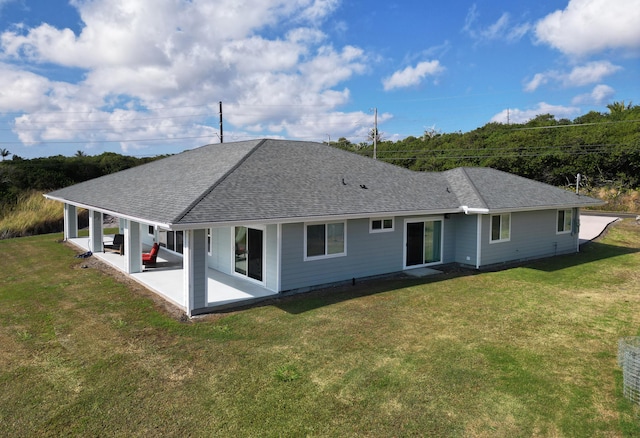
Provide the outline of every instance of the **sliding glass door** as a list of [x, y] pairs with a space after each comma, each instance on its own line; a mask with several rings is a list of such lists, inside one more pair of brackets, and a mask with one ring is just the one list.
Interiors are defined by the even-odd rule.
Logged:
[[406, 221], [405, 237], [406, 241], [405, 266], [406, 267], [434, 264], [442, 262], [442, 219], [421, 219], [417, 220]]
[[253, 279], [262, 282], [263, 280], [264, 240], [264, 235], [263, 230], [259, 229], [239, 226], [241, 227], [235, 227], [235, 264], [234, 269], [236, 273]]

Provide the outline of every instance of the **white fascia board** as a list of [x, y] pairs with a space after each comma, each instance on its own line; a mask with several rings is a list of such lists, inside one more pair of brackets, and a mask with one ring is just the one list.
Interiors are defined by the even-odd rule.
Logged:
[[76, 206], [76, 207], [83, 208], [88, 210], [100, 212], [104, 214], [137, 222], [157, 226], [163, 228], [170, 228], [170, 224], [165, 223], [136, 217], [112, 211], [107, 209], [99, 208], [81, 203], [76, 202], [67, 200], [68, 199], [54, 197], [46, 194], [43, 196], [48, 199]]
[[271, 219], [260, 219], [231, 221], [209, 222], [182, 224], [171, 224], [171, 230], [180, 230], [210, 228], [229, 226], [258, 224], [262, 225], [294, 223], [327, 222], [341, 221], [353, 219], [363, 219], [383, 217], [410, 216], [424, 216], [439, 215], [461, 213], [463, 209], [458, 208], [454, 209], [426, 210], [406, 211], [361, 213], [348, 215], [322, 216], [296, 217], [287, 217]]

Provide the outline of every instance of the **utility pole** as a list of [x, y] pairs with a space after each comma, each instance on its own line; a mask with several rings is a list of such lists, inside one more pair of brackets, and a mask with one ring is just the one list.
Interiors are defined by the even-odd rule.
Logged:
[[219, 101], [219, 124], [220, 136], [219, 134], [220, 139], [220, 143], [223, 143], [223, 118], [222, 105], [222, 101]]
[[375, 161], [377, 158], [377, 141], [378, 133], [377, 112], [377, 108], [378, 107], [374, 108], [374, 137], [373, 135], [374, 150], [373, 157]]

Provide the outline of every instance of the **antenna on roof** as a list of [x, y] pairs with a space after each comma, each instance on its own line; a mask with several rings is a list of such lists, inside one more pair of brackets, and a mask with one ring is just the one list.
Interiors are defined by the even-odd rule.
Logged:
[[220, 139], [220, 143], [223, 143], [223, 120], [222, 105], [222, 101], [219, 101], [219, 124], [220, 136], [219, 134]]
[[372, 130], [369, 133], [367, 140], [372, 139], [373, 141], [373, 159], [376, 160], [377, 158], [377, 141], [379, 136], [378, 127], [378, 114], [377, 107], [376, 107], [369, 109], [374, 111], [374, 126]]

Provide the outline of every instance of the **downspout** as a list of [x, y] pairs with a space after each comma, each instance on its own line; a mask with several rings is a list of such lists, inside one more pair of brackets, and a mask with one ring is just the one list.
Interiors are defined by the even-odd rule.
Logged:
[[477, 217], [477, 230], [476, 235], [477, 233], [476, 252], [476, 269], [479, 269], [481, 265], [481, 246], [482, 238], [481, 240], [482, 234], [482, 215], [478, 214]]
[[576, 237], [576, 253], [580, 252], [580, 239], [579, 235], [580, 227], [580, 209], [575, 207], [574, 211], [573, 224], [573, 230], [574, 234]]

